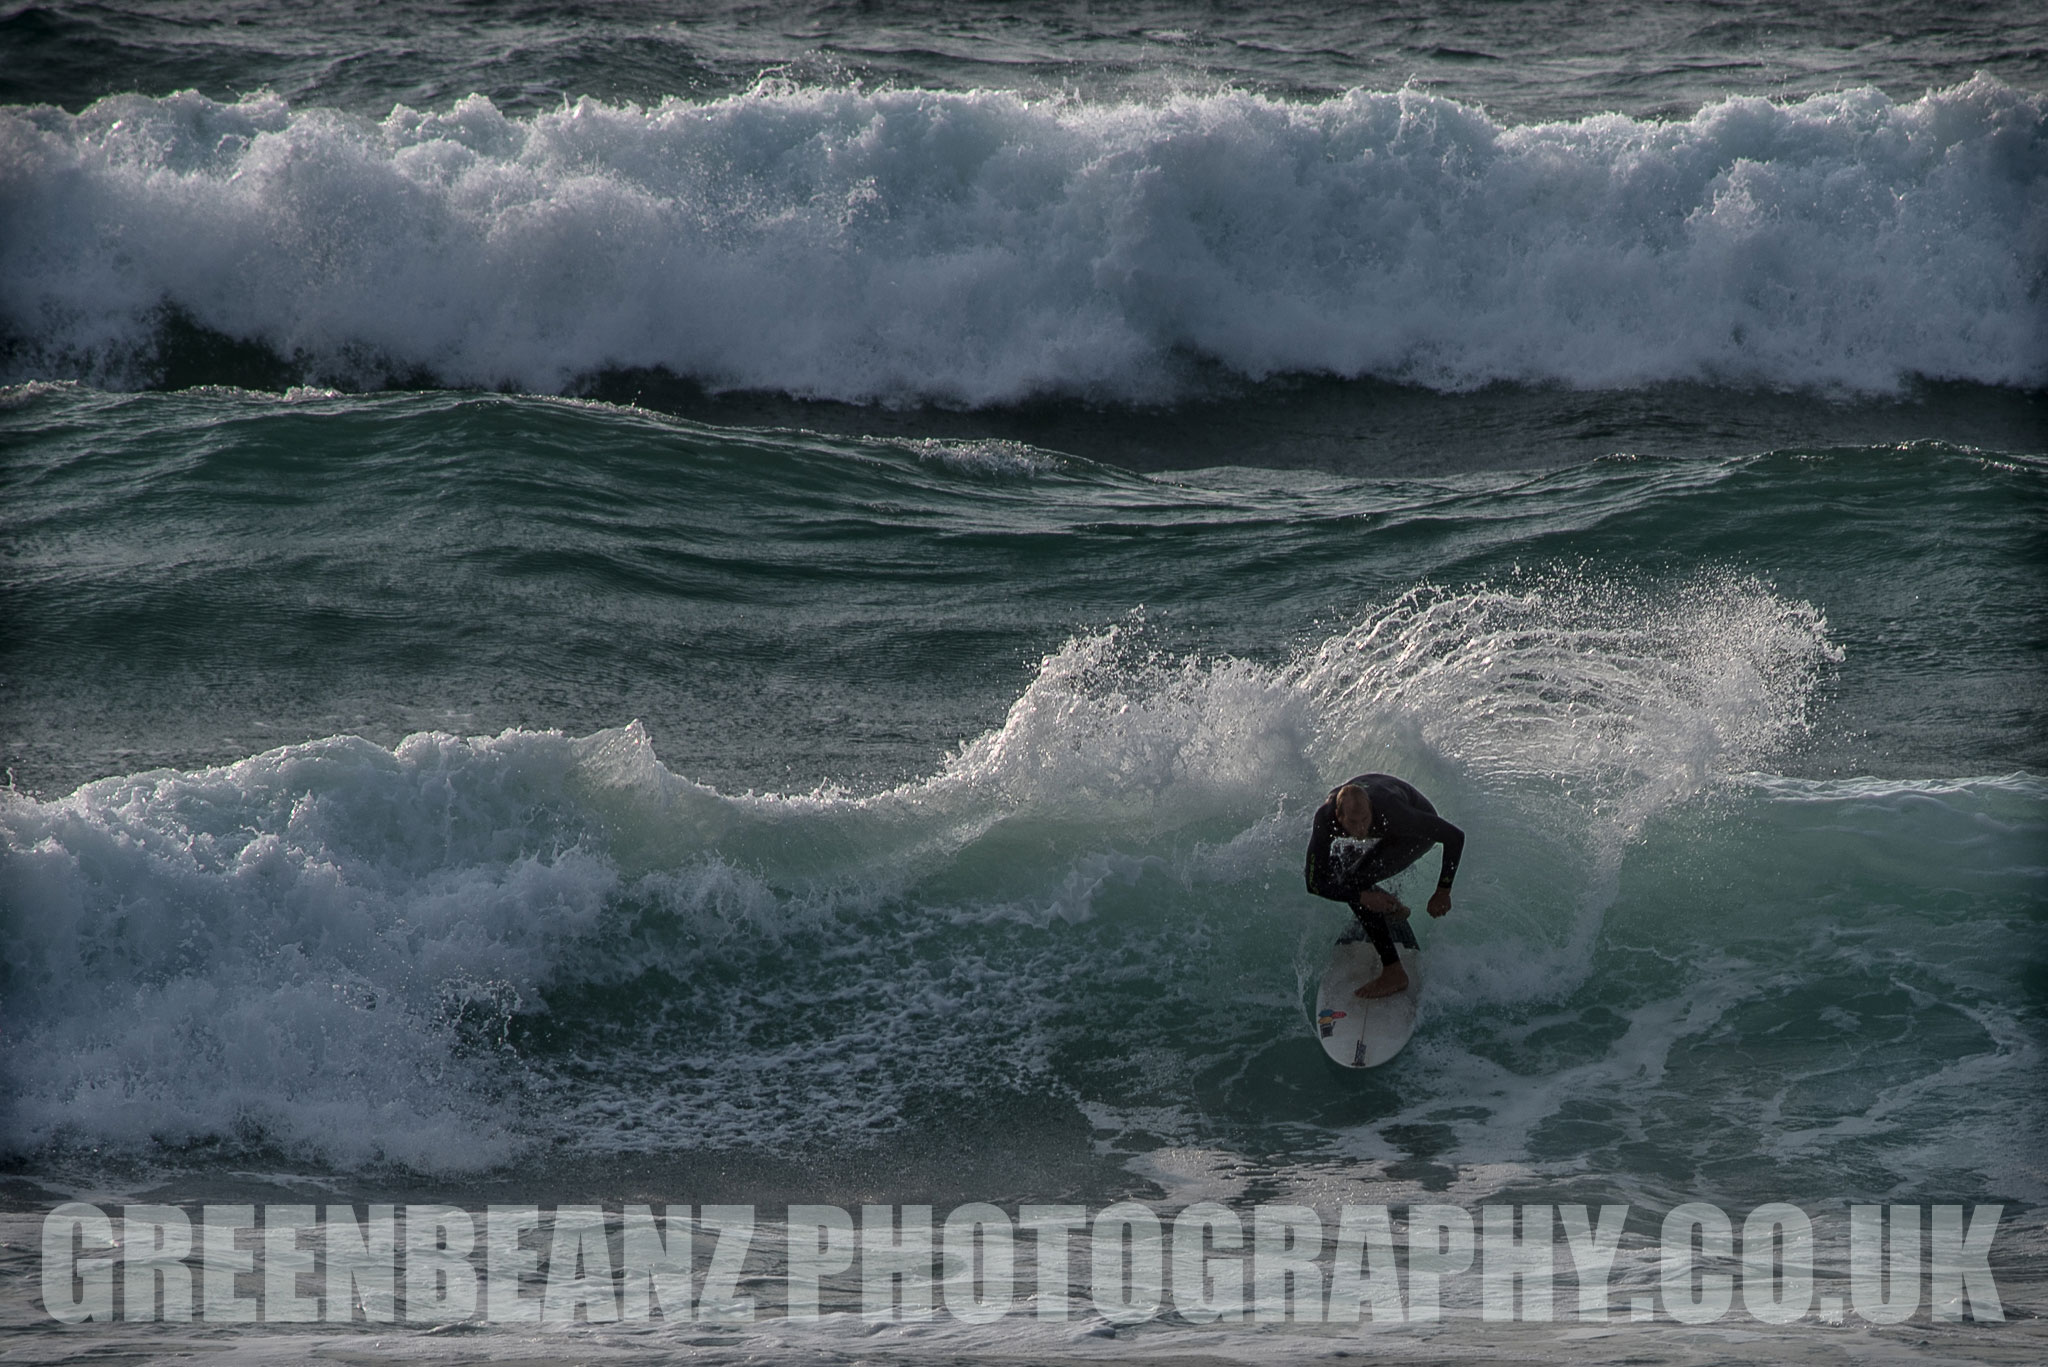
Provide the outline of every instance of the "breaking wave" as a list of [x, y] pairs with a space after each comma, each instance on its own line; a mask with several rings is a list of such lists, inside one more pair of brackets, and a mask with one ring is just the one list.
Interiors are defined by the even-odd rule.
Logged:
[[435, 383], [563, 393], [608, 370], [656, 368], [710, 387], [867, 402], [1000, 405], [1042, 395], [1145, 402], [1288, 373], [1372, 377], [1454, 391], [1505, 382], [1624, 387], [1674, 381], [1891, 393], [1917, 377], [2027, 387], [2047, 384], [2048, 108], [2042, 97], [1984, 77], [1902, 104], [1868, 88], [1787, 103], [1731, 98], [1672, 123], [1610, 116], [1508, 127], [1472, 107], [1406, 90], [1295, 104], [1228, 91], [1145, 103], [1035, 102], [1011, 93], [761, 86], [735, 98], [642, 107], [583, 101], [555, 112], [512, 118], [478, 95], [435, 113], [398, 107], [380, 122], [259, 93], [228, 105], [193, 94], [107, 97], [76, 116], [48, 106], [0, 110], [0, 362], [9, 378], [145, 385], [207, 367], [183, 352], [253, 346], [285, 383]]

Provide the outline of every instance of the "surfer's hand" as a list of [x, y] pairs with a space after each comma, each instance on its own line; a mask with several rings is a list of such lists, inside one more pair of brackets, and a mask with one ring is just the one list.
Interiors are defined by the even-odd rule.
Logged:
[[1426, 909], [1433, 918], [1440, 918], [1446, 915], [1451, 909], [1451, 901], [1449, 889], [1438, 887], [1429, 899]]

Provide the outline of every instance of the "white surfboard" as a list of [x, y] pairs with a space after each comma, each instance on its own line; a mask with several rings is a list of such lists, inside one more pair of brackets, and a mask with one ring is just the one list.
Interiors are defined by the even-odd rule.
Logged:
[[1419, 955], [1405, 926], [1396, 924], [1395, 937], [1410, 984], [1401, 992], [1387, 997], [1371, 999], [1357, 997], [1356, 990], [1377, 978], [1383, 967], [1377, 951], [1356, 925], [1333, 946], [1329, 964], [1317, 989], [1315, 1026], [1321, 1045], [1332, 1061], [1350, 1068], [1371, 1068], [1387, 1062], [1409, 1041], [1418, 1020], [1423, 976]]

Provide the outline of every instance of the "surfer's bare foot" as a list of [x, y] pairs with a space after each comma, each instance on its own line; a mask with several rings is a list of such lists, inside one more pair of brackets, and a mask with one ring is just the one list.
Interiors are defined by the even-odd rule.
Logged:
[[1356, 990], [1355, 995], [1360, 998], [1373, 999], [1395, 995], [1406, 989], [1409, 984], [1409, 979], [1404, 967], [1398, 962], [1385, 966], [1380, 974], [1371, 982]]

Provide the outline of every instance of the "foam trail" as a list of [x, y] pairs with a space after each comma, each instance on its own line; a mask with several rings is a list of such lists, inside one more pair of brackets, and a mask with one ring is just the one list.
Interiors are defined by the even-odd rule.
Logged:
[[1191, 362], [1254, 380], [1288, 372], [1378, 377], [1457, 391], [1498, 381], [1627, 386], [1673, 381], [1891, 391], [1915, 376], [2025, 387], [2048, 383], [2048, 333], [2035, 288], [2048, 247], [2048, 99], [1984, 77], [1902, 104], [1866, 88], [1787, 104], [1729, 98], [1680, 123], [1617, 116], [1510, 128], [1458, 103], [1403, 90], [1294, 105], [1232, 92], [1139, 103], [1031, 102], [1011, 94], [763, 87], [716, 102], [613, 107], [587, 100], [555, 113], [512, 119], [476, 95], [438, 113], [399, 107], [380, 123], [259, 94], [225, 105], [195, 95], [108, 97], [75, 117], [47, 107], [0, 111], [0, 322], [13, 379], [78, 377], [132, 385], [160, 373], [159, 310], [270, 349], [303, 379], [368, 386], [396, 377], [557, 393], [608, 367], [658, 367], [705, 383], [845, 400], [990, 405], [1046, 394], [1152, 401], [1187, 391]]

